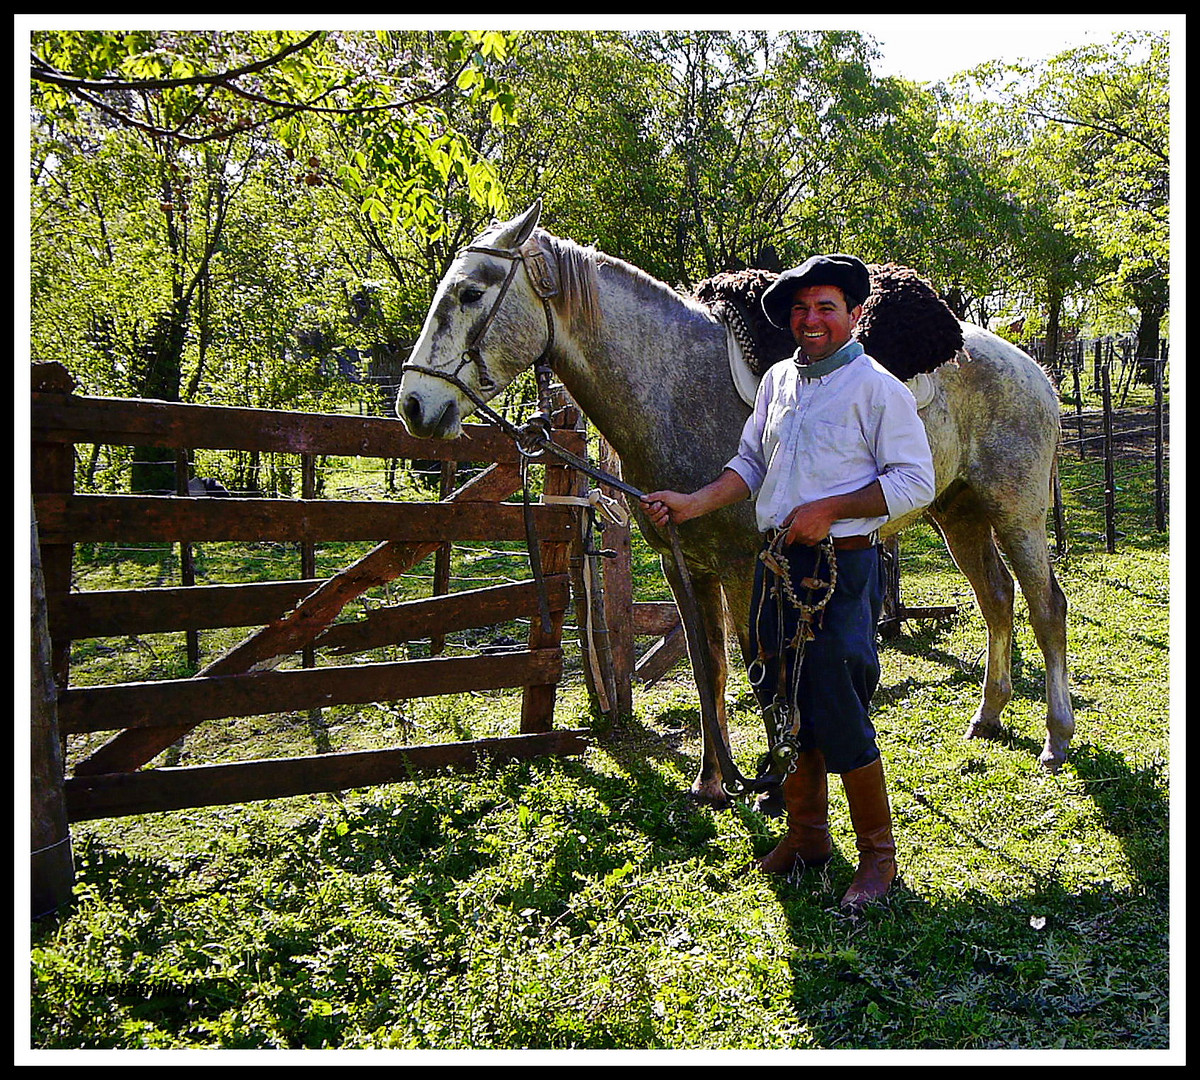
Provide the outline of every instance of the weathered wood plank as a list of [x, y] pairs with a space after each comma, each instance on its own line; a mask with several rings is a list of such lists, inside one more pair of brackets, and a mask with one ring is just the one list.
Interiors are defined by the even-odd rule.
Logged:
[[632, 628], [634, 636], [662, 636], [670, 633], [681, 624], [678, 609], [673, 601], [663, 602], [637, 602], [632, 605]]
[[92, 591], [58, 596], [49, 602], [49, 621], [56, 634], [72, 640], [100, 637], [231, 627], [260, 626], [280, 616], [322, 584], [322, 579], [295, 580], [247, 584]]
[[[316, 647], [329, 650], [332, 655], [341, 655], [384, 645], [419, 639], [455, 631], [492, 625], [535, 612], [538, 604], [536, 582], [529, 581], [445, 594], [430, 598], [410, 601], [375, 610], [358, 621], [333, 625], [313, 642]], [[552, 611], [562, 611], [570, 600], [567, 574], [546, 576], [547, 598]]]
[[206, 720], [296, 711], [342, 704], [356, 704], [459, 693], [474, 689], [496, 689], [556, 683], [562, 674], [562, 650], [549, 648], [493, 655], [366, 664], [283, 671], [265, 671], [213, 677], [73, 688], [61, 691], [58, 699], [59, 729], [64, 733], [172, 727], [186, 723], [192, 727]]
[[[59, 596], [50, 606], [49, 623], [58, 636], [75, 641], [88, 638], [217, 628], [260, 626], [282, 615], [324, 583], [324, 578], [249, 584], [92, 591]], [[313, 644], [320, 648], [330, 648], [334, 655], [429, 637], [433, 634], [487, 626], [532, 613], [537, 604], [534, 582], [520, 582], [446, 594], [380, 608], [355, 621], [330, 627]], [[547, 578], [550, 606], [562, 609], [569, 601], [569, 590], [564, 575]]]
[[665, 675], [674, 665], [687, 656], [687, 644], [682, 624], [677, 624], [675, 628], [653, 645], [639, 660], [634, 669], [633, 676], [647, 686], [652, 685]]
[[[285, 617], [274, 621], [207, 666], [200, 676], [244, 673], [275, 658], [299, 651], [313, 641], [334, 620], [345, 605], [369, 589], [392, 580], [437, 549], [437, 544], [390, 541], [378, 545], [371, 552], [324, 583]], [[76, 776], [137, 770], [196, 725], [188, 723], [163, 729], [122, 731], [74, 767]], [[500, 500], [509, 496], [521, 486], [520, 469], [511, 465], [493, 465], [455, 492], [448, 501]]]
[[[57, 393], [32, 394], [31, 426], [35, 442], [152, 445], [173, 448], [200, 448], [287, 453], [516, 463], [520, 457], [510, 437], [490, 425], [464, 424], [466, 438], [455, 440], [413, 438], [398, 420], [383, 418], [80, 396]], [[581, 438], [571, 431], [555, 431], [554, 440], [574, 452], [580, 452]]]
[[204, 806], [221, 805], [347, 789], [408, 780], [413, 772], [448, 767], [470, 770], [487, 761], [524, 760], [547, 755], [580, 755], [587, 751], [586, 730], [558, 730], [547, 733], [456, 743], [330, 754], [314, 757], [266, 760], [180, 768], [159, 768], [136, 772], [68, 778], [65, 785], [67, 813], [71, 822]]
[[[274, 541], [278, 542], [378, 540], [402, 536], [412, 543], [470, 540], [518, 541], [526, 538], [522, 508], [516, 504], [464, 502], [418, 503], [264, 499], [224, 499], [110, 495], [43, 495], [35, 498], [39, 527], [46, 543], [123, 541], [164, 542]], [[538, 533], [544, 540], [566, 542], [577, 536], [578, 528], [570, 507], [538, 505], [532, 508]]]
[[36, 521], [31, 521], [31, 683], [29, 731], [30, 790], [29, 807], [30, 833], [30, 884], [31, 914], [35, 919], [70, 902], [74, 881], [74, 868], [63, 781], [64, 770], [62, 744], [57, 718], [57, 694], [52, 671], [50, 636], [47, 625], [44, 581]]

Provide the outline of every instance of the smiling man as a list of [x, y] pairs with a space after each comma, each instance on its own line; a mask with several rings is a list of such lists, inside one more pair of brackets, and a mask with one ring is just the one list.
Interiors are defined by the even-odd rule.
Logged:
[[[868, 712], [879, 675], [876, 629], [883, 597], [877, 546], [879, 528], [887, 521], [928, 505], [935, 493], [930, 448], [912, 394], [852, 338], [871, 284], [867, 267], [853, 255], [820, 255], [781, 275], [762, 297], [763, 311], [774, 325], [791, 328], [797, 352], [766, 371], [734, 457], [716, 479], [696, 492], [657, 491], [644, 496], [644, 508], [654, 524], [681, 523], [752, 496], [767, 558], [757, 564], [750, 629], [752, 685], [760, 705], [797, 739], [795, 765], [782, 784], [788, 831], [775, 849], [756, 864], [764, 871], [781, 874], [827, 862], [833, 853], [828, 826], [827, 772], [841, 773], [856, 837], [860, 863], [841, 906], [852, 911], [886, 894], [896, 874], [895, 847], [879, 749]], [[809, 636], [802, 628], [799, 604], [836, 576], [836, 583]], [[831, 539], [833, 564], [823, 541]]]

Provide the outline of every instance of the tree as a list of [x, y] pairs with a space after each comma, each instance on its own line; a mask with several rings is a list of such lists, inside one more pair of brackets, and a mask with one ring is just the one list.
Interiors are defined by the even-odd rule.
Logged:
[[1169, 200], [1170, 196], [1168, 40], [1166, 34], [1120, 34], [1110, 48], [1092, 47], [1069, 51], [1052, 60], [1028, 104], [1031, 115], [1053, 135], [1060, 155], [1070, 155], [1074, 180], [1062, 203], [1068, 219], [1113, 265], [1112, 284], [1139, 313], [1138, 357], [1157, 357], [1161, 323], [1169, 308]]
[[994, 99], [976, 108], [976, 123], [1004, 132], [1004, 154], [1012, 184], [1028, 209], [1023, 219], [1034, 224], [1022, 256], [1038, 268], [1051, 306], [1057, 296], [1086, 289], [1139, 312], [1139, 356], [1156, 355], [1160, 323], [1168, 307], [1169, 195], [1169, 104], [1166, 34], [1117, 34], [1109, 44], [1069, 50], [1040, 65], [989, 65], [973, 74]]
[[[48, 351], [90, 375], [98, 389], [171, 400], [196, 392], [215, 357], [214, 313], [247, 298], [246, 276], [266, 267], [237, 257], [264, 230], [231, 227], [247, 202], [262, 208], [283, 171], [306, 189], [337, 183], [365, 220], [393, 222], [413, 235], [427, 237], [444, 230], [437, 185], [448, 175], [460, 177], [469, 197], [492, 209], [503, 197], [493, 170], [448, 121], [443, 103], [465, 98], [488, 106], [496, 123], [509, 119], [509, 100], [490, 68], [508, 47], [508, 36], [489, 32], [436, 34], [437, 50], [396, 50], [388, 36], [359, 34], [102, 32], [49, 31], [32, 34], [34, 345], [41, 359]], [[174, 489], [166, 452], [147, 449], [135, 474], [135, 489]], [[286, 242], [263, 254], [274, 269], [293, 256]], [[294, 309], [296, 301], [275, 295], [278, 310]], [[343, 138], [338, 144], [327, 135], [333, 124]], [[317, 283], [291, 276], [298, 289]], [[336, 145], [336, 161], [324, 155]]]

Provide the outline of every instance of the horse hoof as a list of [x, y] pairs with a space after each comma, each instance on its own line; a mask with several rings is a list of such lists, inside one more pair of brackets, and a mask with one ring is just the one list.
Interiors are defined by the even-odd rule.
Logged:
[[726, 810], [732, 806], [731, 800], [719, 784], [715, 789], [705, 785], [696, 784], [689, 790], [689, 798], [695, 803], [716, 810]]
[[1066, 754], [1063, 752], [1056, 752], [1048, 748], [1043, 751], [1039, 757], [1039, 763], [1045, 770], [1051, 774], [1055, 774], [1066, 759]]
[[1002, 727], [998, 720], [987, 720], [977, 718], [970, 723], [964, 735], [964, 740], [969, 741], [975, 739], [995, 739], [1001, 737]]

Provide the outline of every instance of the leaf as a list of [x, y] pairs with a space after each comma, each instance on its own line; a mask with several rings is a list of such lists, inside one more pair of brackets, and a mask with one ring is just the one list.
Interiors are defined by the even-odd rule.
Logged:
[[613, 886], [632, 873], [634, 869], [633, 865], [629, 860], [624, 865], [611, 871], [605, 875], [604, 882], [605, 886]]

